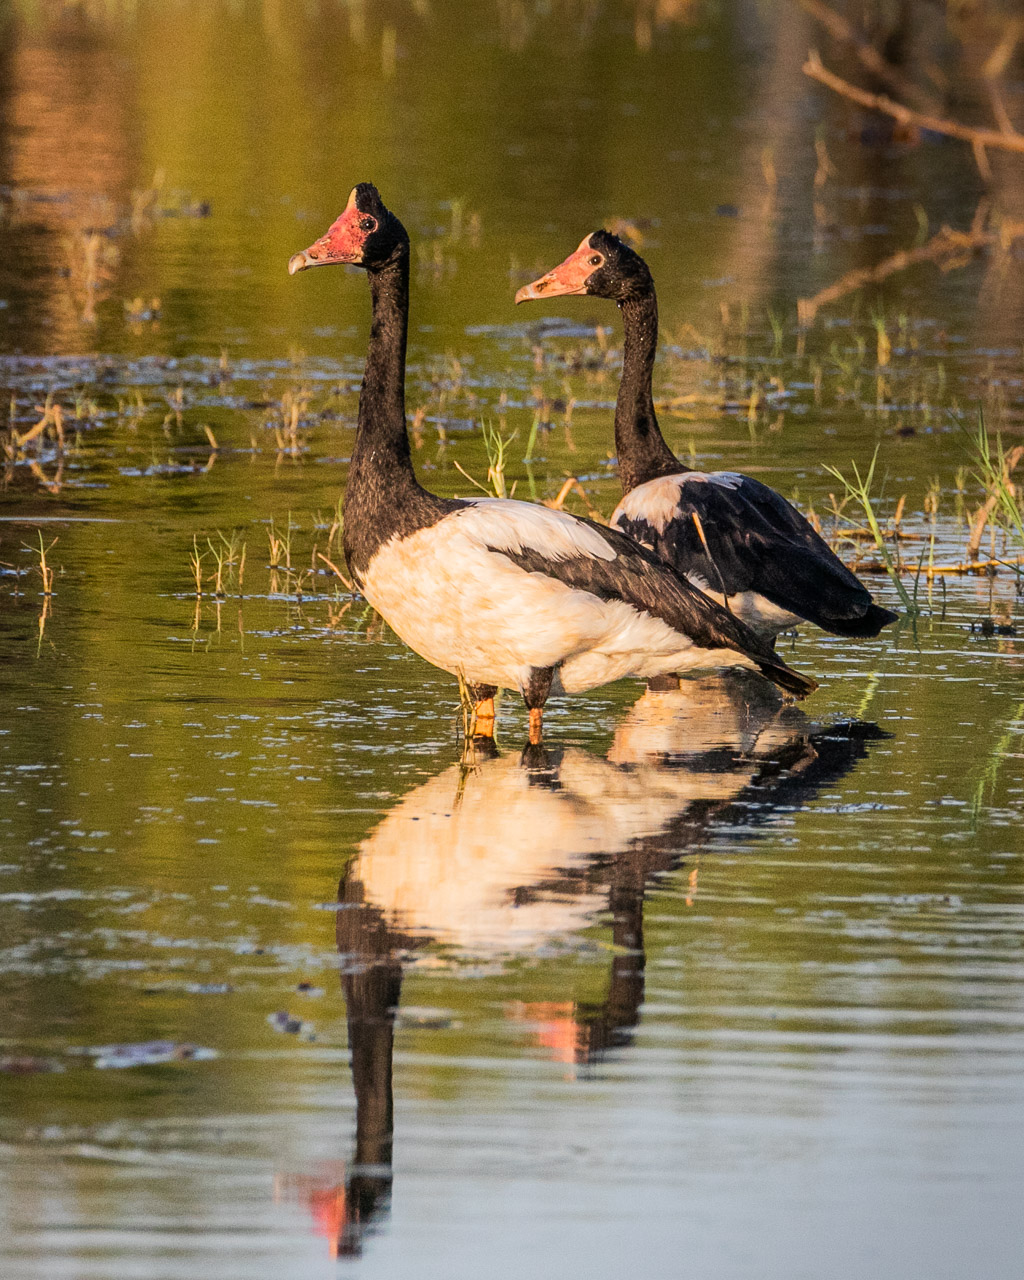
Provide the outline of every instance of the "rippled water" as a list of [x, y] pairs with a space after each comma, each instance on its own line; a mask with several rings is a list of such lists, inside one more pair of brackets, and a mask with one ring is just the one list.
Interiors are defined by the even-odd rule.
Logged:
[[[368, 322], [365, 281], [353, 272], [287, 278], [286, 258], [326, 228], [355, 180], [374, 178], [415, 237], [409, 395], [418, 470], [441, 493], [466, 493], [487, 471], [480, 420], [515, 434], [507, 476], [519, 496], [552, 499], [572, 474], [605, 516], [617, 501], [609, 425], [617, 378], [618, 316], [595, 299], [513, 310], [512, 293], [609, 217], [629, 222], [657, 276], [665, 340], [656, 381], [667, 437], [682, 458], [759, 474], [833, 526], [825, 464], [877, 463], [884, 520], [904, 494], [902, 558], [923, 565], [959, 562], [979, 495], [967, 435], [979, 406], [1011, 445], [1024, 419], [1023, 276], [1016, 248], [893, 275], [882, 289], [845, 295], [799, 332], [795, 301], [949, 223], [969, 226], [982, 191], [969, 152], [928, 137], [915, 147], [867, 139], [798, 76], [812, 31], [744, 4], [666, 6], [663, 27], [633, 23], [635, 5], [394, 5], [156, 4], [12, 7], [0, 34], [0, 378], [7, 444], [60, 404], [64, 447], [51, 427], [0, 462], [0, 1265], [4, 1280], [385, 1276], [1009, 1277], [1020, 1271], [1024, 1036], [1022, 615], [1013, 573], [917, 581], [919, 618], [856, 646], [809, 630], [782, 648], [823, 687], [797, 710], [742, 676], [655, 696], [628, 682], [550, 706], [545, 750], [527, 750], [523, 708], [505, 699], [495, 754], [463, 755], [453, 683], [404, 649], [331, 570]], [[1012, 213], [1015, 177], [999, 170], [991, 198]], [[39, 537], [56, 574], [52, 597], [40, 594]], [[836, 171], [815, 189], [817, 135]], [[870, 576], [881, 600], [899, 605], [885, 575]]]

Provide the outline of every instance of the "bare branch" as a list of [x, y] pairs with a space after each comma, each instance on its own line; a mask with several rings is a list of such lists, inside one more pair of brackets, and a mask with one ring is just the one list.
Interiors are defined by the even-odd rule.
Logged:
[[810, 325], [822, 307], [870, 283], [877, 283], [896, 273], [922, 262], [950, 260], [948, 265], [956, 265], [956, 260], [968, 258], [977, 250], [1001, 242], [994, 232], [973, 229], [965, 233], [945, 226], [926, 243], [913, 249], [899, 251], [871, 267], [850, 271], [835, 283], [812, 297], [798, 300], [798, 319], [802, 326]]
[[817, 21], [838, 41], [850, 46], [864, 67], [892, 90], [911, 101], [921, 110], [932, 111], [937, 107], [937, 102], [933, 95], [916, 85], [885, 59], [868, 39], [837, 12], [820, 0], [797, 0], [801, 8]]
[[971, 144], [976, 148], [991, 148], [1024, 153], [1024, 135], [996, 130], [971, 127], [952, 120], [915, 111], [887, 97], [860, 89], [825, 68], [816, 50], [811, 50], [802, 70], [805, 74], [830, 88], [842, 96], [870, 110], [879, 111], [890, 116], [902, 124], [953, 137]]

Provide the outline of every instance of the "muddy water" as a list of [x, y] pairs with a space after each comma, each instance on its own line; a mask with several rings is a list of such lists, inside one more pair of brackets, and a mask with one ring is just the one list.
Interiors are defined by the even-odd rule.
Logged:
[[[141, 3], [131, 8], [10, 5], [0, 37], [0, 377], [8, 445], [59, 404], [63, 446], [53, 424], [7, 457], [0, 494], [0, 1255], [4, 1280], [103, 1278], [554, 1275], [1006, 1277], [1019, 1269], [1024, 985], [1021, 902], [1022, 618], [1013, 576], [919, 578], [917, 620], [857, 647], [813, 632], [782, 643], [794, 665], [822, 676], [822, 689], [798, 711], [751, 682], [703, 681], [655, 698], [629, 682], [551, 706], [547, 751], [526, 753], [523, 709], [506, 699], [495, 754], [461, 760], [453, 684], [404, 649], [331, 572], [369, 314], [364, 279], [352, 272], [286, 277], [286, 258], [325, 229], [355, 180], [374, 178], [416, 241], [409, 388], [419, 471], [439, 492], [464, 493], [487, 473], [480, 420], [512, 434], [506, 478], [520, 496], [552, 499], [571, 474], [606, 516], [617, 499], [609, 429], [619, 337], [615, 312], [584, 298], [515, 312], [510, 295], [609, 217], [631, 223], [657, 276], [666, 339], [657, 376], [666, 434], [681, 457], [761, 475], [835, 528], [823, 464], [878, 463], [879, 513], [888, 520], [905, 493], [903, 559], [955, 564], [980, 496], [964, 434], [980, 404], [1011, 445], [1022, 424], [1022, 271], [1014, 250], [893, 275], [880, 290], [841, 297], [799, 333], [795, 302], [948, 223], [966, 229], [982, 193], [969, 154], [930, 138], [914, 148], [860, 139], [845, 112], [806, 89], [797, 71], [811, 36], [798, 19], [761, 29], [754, 6], [677, 6], [662, 29], [633, 23], [633, 6], [431, 5], [313, 7]], [[835, 169], [814, 188], [816, 129]], [[1015, 175], [997, 173], [996, 201], [1012, 213]], [[41, 595], [39, 536], [56, 578]]]

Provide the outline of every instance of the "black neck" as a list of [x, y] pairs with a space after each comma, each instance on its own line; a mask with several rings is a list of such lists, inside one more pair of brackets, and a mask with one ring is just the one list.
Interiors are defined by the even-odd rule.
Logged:
[[359, 404], [357, 434], [347, 492], [360, 488], [372, 479], [386, 479], [389, 485], [415, 483], [405, 417], [405, 374], [409, 286], [409, 259], [407, 249], [391, 264], [368, 272], [372, 303], [372, 325]]
[[615, 413], [615, 441], [620, 478], [624, 494], [652, 478], [680, 472], [680, 464], [666, 444], [659, 428], [653, 403], [652, 378], [658, 339], [658, 315], [656, 295], [653, 286], [638, 297], [627, 298], [619, 304], [624, 324], [624, 347], [623, 366]]
[[405, 420], [405, 367], [408, 312], [409, 259], [407, 242], [387, 265], [369, 271], [373, 319], [360, 398], [356, 438], [344, 500], [344, 545], [347, 562], [358, 584], [362, 584], [364, 572], [378, 550], [395, 537], [404, 537], [431, 525], [463, 504], [455, 500], [438, 498], [421, 487], [415, 478]]

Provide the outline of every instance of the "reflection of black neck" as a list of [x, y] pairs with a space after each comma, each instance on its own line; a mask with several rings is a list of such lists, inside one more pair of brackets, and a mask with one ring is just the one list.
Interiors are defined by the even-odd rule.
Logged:
[[365, 1232], [388, 1212], [392, 1179], [393, 1119], [393, 1088], [392, 1084], [394, 1019], [400, 996], [402, 972], [395, 955], [400, 941], [388, 930], [378, 910], [363, 904], [362, 884], [344, 878], [340, 884], [337, 929], [338, 950], [343, 959], [341, 981], [346, 1000], [348, 1037], [356, 1102], [356, 1140], [353, 1169], [346, 1181], [346, 1212], [338, 1243], [339, 1256], [358, 1256]]
[[624, 299], [620, 304], [624, 326], [624, 344], [623, 365], [615, 412], [615, 441], [620, 479], [624, 493], [653, 478], [678, 473], [682, 468], [664, 440], [658, 424], [653, 402], [652, 381], [658, 337], [658, 315], [656, 295], [653, 285], [641, 294]]
[[612, 939], [616, 952], [612, 960], [608, 990], [605, 1000], [598, 1006], [579, 1010], [577, 1016], [582, 1038], [577, 1057], [588, 1062], [598, 1061], [608, 1050], [626, 1046], [632, 1042], [633, 1034], [639, 1023], [645, 988], [645, 958], [643, 932], [644, 885], [611, 885], [609, 904], [612, 915]]

